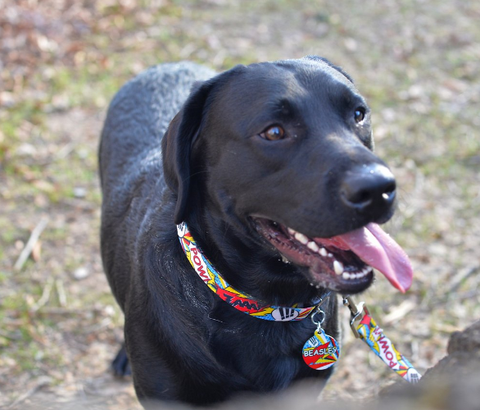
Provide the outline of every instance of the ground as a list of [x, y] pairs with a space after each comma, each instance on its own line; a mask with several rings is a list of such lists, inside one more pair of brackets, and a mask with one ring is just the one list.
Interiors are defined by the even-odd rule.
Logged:
[[[151, 64], [189, 59], [222, 71], [236, 64], [315, 54], [325, 56], [350, 73], [372, 108], [376, 149], [395, 172], [400, 192], [398, 212], [385, 228], [409, 253], [415, 270], [414, 286], [403, 296], [381, 278], [362, 297], [389, 336], [422, 373], [445, 355], [449, 333], [463, 328], [480, 318], [478, 286], [480, 279], [480, 148], [478, 107], [480, 100], [480, 2], [455, 0], [365, 1], [328, 0], [318, 1], [162, 0], [124, 1], [102, 0], [0, 0], [0, 318], [0, 407], [15, 409], [46, 408], [139, 409], [129, 380], [116, 381], [107, 369], [122, 337], [122, 318], [105, 280], [99, 255], [98, 234], [101, 197], [98, 186], [96, 154], [99, 136], [109, 100], [124, 82]], [[367, 399], [397, 378], [348, 331], [345, 311], [345, 343], [339, 369], [320, 399]], [[319, 396], [307, 385], [281, 396], [283, 406], [308, 406], [307, 395]], [[31, 237], [38, 233], [37, 239], [24, 260], [21, 256]]]

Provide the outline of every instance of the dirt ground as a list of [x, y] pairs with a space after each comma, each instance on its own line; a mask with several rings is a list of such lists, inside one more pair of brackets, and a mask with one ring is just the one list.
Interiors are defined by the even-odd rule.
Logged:
[[[98, 186], [96, 154], [98, 139], [109, 100], [124, 82], [150, 65], [168, 61], [193, 60], [222, 71], [236, 64], [316, 54], [326, 57], [350, 73], [372, 108], [377, 152], [389, 163], [397, 178], [400, 194], [398, 211], [386, 229], [409, 253], [415, 270], [414, 286], [404, 295], [398, 293], [381, 278], [362, 297], [386, 333], [422, 373], [445, 356], [449, 333], [466, 327], [480, 318], [478, 285], [480, 281], [480, 115], [480, 3], [472, 0], [350, 1], [145, 0], [137, 2], [129, 0], [0, 0], [0, 409], [139, 409], [130, 380], [116, 380], [107, 370], [122, 338], [122, 318], [103, 275], [99, 254], [98, 235], [101, 197]], [[317, 401], [368, 400], [398, 378], [349, 333], [347, 314], [344, 310], [345, 337], [343, 355], [335, 375], [321, 397], [311, 385], [301, 385], [281, 395], [245, 401], [251, 408], [321, 408]]]

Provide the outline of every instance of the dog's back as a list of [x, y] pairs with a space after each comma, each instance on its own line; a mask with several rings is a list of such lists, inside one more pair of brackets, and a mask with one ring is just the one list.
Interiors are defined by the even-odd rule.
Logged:
[[[101, 137], [99, 160], [100, 176], [103, 193], [101, 243], [104, 268], [115, 296], [123, 310], [128, 287], [116, 284], [130, 280], [123, 275], [129, 272], [130, 256], [132, 239], [138, 232], [144, 213], [137, 210], [142, 208], [146, 209], [151, 203], [161, 197], [164, 189], [163, 170], [161, 159], [161, 140], [170, 122], [186, 100], [193, 85], [198, 81], [203, 81], [213, 76], [215, 72], [205, 67], [189, 62], [163, 64], [152, 67], [125, 84], [111, 102]], [[129, 208], [134, 205], [137, 211], [129, 213]], [[128, 217], [128, 223], [122, 223]]]

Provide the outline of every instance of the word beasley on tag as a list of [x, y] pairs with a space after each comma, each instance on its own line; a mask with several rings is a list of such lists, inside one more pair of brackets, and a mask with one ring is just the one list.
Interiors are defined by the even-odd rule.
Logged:
[[340, 356], [340, 349], [335, 339], [331, 336], [326, 334], [321, 327], [314, 332], [314, 336], [307, 340], [302, 351], [302, 355], [305, 363], [310, 367], [316, 370], [324, 370], [334, 365]]

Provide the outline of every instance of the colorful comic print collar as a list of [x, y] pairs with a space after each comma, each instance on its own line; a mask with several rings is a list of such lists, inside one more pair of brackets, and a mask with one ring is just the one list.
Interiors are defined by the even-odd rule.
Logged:
[[[326, 334], [322, 327], [322, 323], [325, 318], [324, 313], [320, 308], [323, 299], [318, 300], [315, 305], [307, 308], [274, 306], [262, 303], [248, 295], [240, 292], [231, 287], [214, 268], [211, 263], [197, 246], [185, 222], [176, 226], [181, 246], [193, 268], [208, 287], [222, 299], [238, 310], [251, 316], [268, 321], [299, 321], [309, 316], [313, 323], [318, 326], [314, 334], [305, 343], [302, 350], [303, 361], [311, 368], [317, 370], [326, 370], [336, 363], [340, 355], [340, 346], [334, 338]], [[377, 325], [363, 302], [357, 306], [350, 296], [344, 296], [344, 305], [350, 309], [351, 315], [351, 320], [350, 324], [355, 337], [363, 340], [378, 357], [390, 368], [405, 380], [411, 383], [417, 383], [422, 376], [403, 355], [397, 351], [392, 342], [385, 335], [382, 329]], [[322, 319], [315, 320], [317, 313], [323, 315]], [[329, 296], [325, 295], [324, 299]]]
[[273, 306], [259, 301], [250, 296], [235, 289], [228, 283], [224, 279], [198, 247], [189, 230], [186, 223], [177, 224], [177, 232], [181, 246], [189, 261], [196, 272], [203, 281], [216, 295], [236, 309], [253, 317], [265, 320], [282, 322], [289, 321], [299, 321], [309, 316], [312, 311], [318, 306], [319, 301], [316, 305], [309, 307], [301, 307], [295, 306], [291, 307]]

